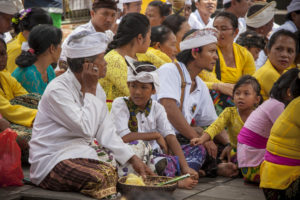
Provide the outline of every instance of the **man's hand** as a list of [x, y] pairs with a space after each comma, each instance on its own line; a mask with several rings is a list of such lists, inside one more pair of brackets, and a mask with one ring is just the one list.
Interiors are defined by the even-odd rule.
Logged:
[[92, 63], [84, 63], [83, 66], [83, 70], [81, 74], [82, 77], [83, 91], [81, 92], [86, 93], [91, 93], [95, 95], [96, 95], [96, 90], [98, 82], [99, 74], [98, 67]]
[[129, 163], [131, 164], [133, 168], [137, 173], [143, 177], [147, 176], [145, 175], [150, 175], [154, 176], [155, 174], [156, 173], [152, 172], [150, 168], [144, 163], [135, 155], [130, 158]]
[[159, 145], [165, 154], [168, 154], [168, 146], [165, 139], [163, 137], [160, 133], [157, 134], [159, 134], [157, 139], [156, 140]]
[[208, 141], [204, 143], [204, 147], [206, 148], [208, 154], [214, 158], [216, 159], [217, 155], [217, 151], [218, 151], [217, 147], [213, 141]]

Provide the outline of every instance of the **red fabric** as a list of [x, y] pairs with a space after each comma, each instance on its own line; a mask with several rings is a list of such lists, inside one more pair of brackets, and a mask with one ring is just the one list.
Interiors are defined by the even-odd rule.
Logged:
[[21, 151], [16, 141], [17, 135], [18, 134], [9, 128], [4, 131], [0, 133], [0, 187], [13, 186], [22, 186], [23, 184], [22, 180], [24, 178], [22, 169], [21, 164]]

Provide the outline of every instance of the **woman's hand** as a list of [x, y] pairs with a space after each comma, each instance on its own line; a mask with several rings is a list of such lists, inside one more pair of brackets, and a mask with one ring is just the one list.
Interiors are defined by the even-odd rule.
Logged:
[[226, 83], [215, 83], [214, 85], [216, 86], [214, 87], [215, 89], [216, 90], [222, 93], [223, 94], [230, 96], [234, 95], [233, 94], [233, 92], [234, 84]]
[[208, 154], [214, 158], [215, 160], [217, 156], [218, 149], [214, 142], [213, 141], [209, 141], [204, 143], [204, 147], [206, 148]]
[[204, 132], [202, 136], [199, 138], [195, 138], [191, 139], [190, 143], [192, 146], [201, 145], [203, 144], [211, 139], [210, 135], [205, 132]]
[[226, 161], [225, 157], [226, 159], [227, 157], [227, 162], [230, 162], [231, 160], [231, 152], [232, 148], [231, 145], [227, 145], [223, 150], [220, 156], [220, 158], [222, 161]]

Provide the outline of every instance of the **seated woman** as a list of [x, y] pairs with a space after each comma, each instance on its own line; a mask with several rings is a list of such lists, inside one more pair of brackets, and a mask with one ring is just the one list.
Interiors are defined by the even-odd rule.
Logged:
[[269, 137], [271, 128], [278, 117], [283, 111], [285, 106], [292, 100], [290, 89], [291, 84], [297, 77], [299, 70], [294, 68], [283, 74], [274, 84], [271, 90], [270, 95], [270, 99], [267, 100], [255, 110], [250, 114], [245, 123], [238, 136], [237, 153], [238, 166], [240, 168], [245, 180], [250, 182], [259, 183], [260, 181], [260, 166], [264, 158], [267, 140]]
[[153, 1], [148, 4], [145, 14], [149, 20], [151, 28], [152, 27], [161, 25], [164, 20], [167, 16], [171, 14], [172, 10], [172, 6], [173, 5], [164, 3], [161, 1], [156, 1]]
[[12, 76], [16, 78], [26, 90], [30, 93], [37, 93], [41, 95], [43, 94], [46, 87], [55, 77], [55, 73], [51, 63], [56, 63], [60, 55], [61, 49], [62, 31], [59, 29], [51, 25], [40, 25], [34, 28], [33, 28], [29, 35], [28, 43], [30, 48], [27, 52], [23, 51], [20, 56], [16, 58], [16, 63], [19, 67], [12, 73]]
[[[175, 130], [176, 136], [184, 152], [188, 151], [194, 147], [185, 144], [190, 144], [190, 140], [199, 137], [201, 131], [196, 131], [201, 127], [208, 126], [215, 121], [217, 117], [209, 91], [205, 84], [198, 76], [198, 75], [203, 69], [212, 70], [218, 57], [216, 53], [217, 34], [217, 30], [213, 29], [202, 29], [200, 30], [192, 30], [187, 33], [180, 44], [181, 51], [176, 57], [179, 62], [165, 64], [158, 69], [159, 79], [162, 86], [158, 92], [157, 97], [158, 101], [163, 105], [167, 113], [168, 119]], [[233, 163], [223, 163], [217, 166], [215, 162], [215, 166], [209, 169], [215, 168], [218, 175], [230, 176], [235, 175], [236, 167]], [[212, 141], [204, 143], [209, 155], [215, 159], [217, 155], [217, 148]], [[217, 138], [221, 144], [225, 145], [230, 141], [221, 133]]]
[[[126, 79], [127, 81], [127, 65], [124, 56], [129, 56], [137, 60], [142, 61], [148, 61], [152, 63], [156, 66], [160, 66], [165, 62], [149, 52], [145, 54], [150, 44], [150, 37], [151, 31], [149, 21], [146, 16], [138, 13], [130, 13], [123, 17], [118, 27], [117, 33], [114, 37], [113, 41], [109, 44], [106, 52], [105, 59], [107, 63], [107, 76], [99, 81], [101, 85], [106, 93], [107, 97], [107, 102], [110, 103], [117, 97], [124, 96], [128, 96], [129, 94]], [[109, 103], [108, 106], [112, 106]]]
[[227, 128], [227, 132], [231, 143], [226, 144], [224, 149], [220, 157], [221, 161], [227, 158], [226, 161], [230, 162], [237, 163], [236, 153], [237, 151], [237, 137], [244, 124], [248, 117], [251, 113], [259, 104], [262, 100], [260, 93], [260, 86], [257, 80], [253, 77], [249, 75], [246, 75], [241, 77], [239, 81], [236, 84], [233, 91], [233, 100], [236, 106], [225, 108], [223, 112], [219, 116], [217, 120], [215, 121], [205, 130], [203, 135], [199, 138], [195, 138], [191, 140], [191, 144], [194, 145], [202, 144], [210, 140], [213, 140], [215, 136], [221, 133], [221, 131]]
[[17, 141], [22, 151], [22, 162], [28, 162], [28, 152], [29, 148], [28, 143], [31, 137], [31, 128], [34, 120], [36, 116], [37, 110], [36, 110], [40, 96], [38, 95], [29, 94], [21, 85], [8, 71], [4, 70], [7, 62], [6, 44], [3, 39], [0, 39], [0, 103], [0, 114], [7, 120], [12, 123], [11, 128], [15, 130], [18, 134]]
[[51, 24], [52, 26], [52, 21], [51, 17], [46, 11], [41, 8], [30, 8], [28, 9], [22, 10], [21, 12], [16, 14], [12, 20], [12, 26], [14, 27], [14, 31], [17, 35], [15, 39], [7, 44], [7, 49], [8, 59], [6, 69], [11, 73], [17, 68], [17, 64], [15, 62], [16, 58], [21, 54], [21, 48], [23, 45], [27, 49], [28, 47], [27, 42], [29, 35], [30, 31], [37, 25], [42, 24]]
[[[128, 76], [127, 80], [130, 93], [130, 97], [120, 97], [114, 100], [111, 111], [112, 117], [118, 133], [125, 143], [129, 143], [136, 155], [150, 165], [156, 168], [158, 175], [172, 176], [190, 173], [194, 177], [192, 179], [179, 182], [179, 187], [191, 189], [198, 183], [198, 173], [190, 167], [198, 168], [198, 171], [203, 164], [206, 156], [205, 149], [201, 146], [196, 150], [184, 153], [181, 149], [171, 125], [168, 120], [163, 106], [156, 101], [151, 99], [151, 95], [155, 94], [159, 89], [159, 84], [158, 75], [156, 71], [156, 67], [150, 63], [144, 62], [135, 62], [128, 68]], [[135, 171], [126, 165], [119, 168], [119, 175], [122, 176]], [[169, 149], [175, 156], [168, 156]], [[197, 163], [192, 161], [198, 159]], [[153, 159], [150, 158], [154, 155]]]
[[299, 116], [300, 110], [300, 72], [297, 77], [293, 82], [290, 88], [291, 95], [293, 99], [277, 119], [274, 124], [271, 130], [269, 139], [268, 139], [266, 151], [263, 163], [262, 162], [260, 171], [261, 177], [260, 187], [263, 188], [264, 193], [267, 200], [272, 199], [299, 199], [300, 197], [299, 183], [300, 171], [300, 139], [299, 135], [300, 131], [300, 120]]
[[[228, 12], [221, 12], [216, 16], [214, 20], [213, 25], [219, 31], [218, 44], [218, 50], [217, 50], [219, 58], [214, 68], [213, 72], [209, 72], [204, 69], [200, 75], [200, 76], [206, 83], [209, 89], [214, 89], [211, 91], [211, 95], [216, 105], [217, 113], [220, 113], [225, 107], [230, 106], [235, 106], [231, 98], [233, 86], [239, 79], [242, 75], [252, 75], [255, 71], [255, 63], [252, 55], [246, 48], [234, 43], [234, 39], [237, 35], [239, 31], [238, 26], [238, 21], [237, 17], [233, 14]], [[219, 85], [222, 83], [228, 83], [226, 84]]]
[[98, 32], [94, 33], [83, 31], [71, 36], [66, 47], [66, 54], [69, 67], [69, 70], [51, 82], [46, 89], [42, 99], [39, 105], [39, 110], [34, 124], [32, 138], [30, 142], [30, 179], [36, 185], [46, 189], [57, 191], [70, 191], [79, 192], [100, 199], [116, 194], [116, 186], [118, 178], [115, 168], [107, 163], [100, 162], [96, 152], [90, 145], [92, 141], [96, 138], [100, 145], [113, 152], [118, 162], [122, 164], [129, 162], [136, 171], [141, 175], [155, 175], [129, 148], [116, 133], [105, 102], [105, 94], [97, 79], [105, 77], [106, 67], [106, 63], [103, 57], [106, 47], [106, 34]]
[[297, 36], [293, 33], [289, 31], [285, 30], [279, 30], [272, 35], [267, 45], [268, 59], [266, 63], [259, 69], [255, 72], [253, 76], [258, 80], [260, 84], [262, 89], [261, 93], [264, 100], [268, 100], [270, 91], [273, 85], [280, 76], [287, 68], [291, 66], [295, 59], [297, 50], [297, 42], [298, 44]]
[[[167, 63], [173, 62], [176, 58], [176, 56], [178, 52], [176, 46], [177, 43], [175, 34], [168, 28], [166, 26], [160, 25], [162, 26], [156, 26], [151, 28], [151, 41], [150, 46], [148, 50], [148, 52], [150, 52], [157, 56], [163, 60]], [[155, 67], [159, 67], [161, 66], [157, 66]]]

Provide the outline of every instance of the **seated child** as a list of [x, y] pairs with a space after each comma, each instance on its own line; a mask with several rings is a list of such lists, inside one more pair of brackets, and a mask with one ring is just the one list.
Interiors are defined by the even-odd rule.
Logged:
[[281, 76], [274, 84], [270, 92], [270, 96], [271, 98], [266, 101], [255, 110], [251, 114], [248, 118], [240, 132], [238, 136], [237, 155], [238, 165], [241, 170], [243, 176], [245, 180], [250, 182], [259, 183], [260, 181], [260, 166], [264, 159], [265, 152], [267, 141], [269, 137], [271, 129], [274, 123], [278, 117], [283, 111], [285, 106], [292, 100], [290, 89], [291, 84], [297, 76], [299, 69], [293, 68], [288, 71]]
[[[230, 143], [227, 144], [222, 153], [219, 159], [224, 159], [226, 156], [229, 163], [231, 161], [236, 162], [234, 160], [237, 144], [237, 137], [246, 120], [253, 110], [258, 106], [262, 99], [260, 95], [260, 86], [257, 80], [253, 77], [249, 75], [245, 75], [237, 82], [233, 90], [233, 98], [235, 105], [234, 107], [227, 107], [219, 116], [215, 122], [214, 122], [205, 130], [203, 135], [199, 138], [195, 138], [191, 140], [191, 145], [197, 145], [205, 143], [206, 141], [213, 140], [215, 136], [219, 134], [223, 129], [227, 128], [228, 136], [229, 134]], [[233, 156], [233, 159], [230, 158]], [[238, 169], [237, 172], [238, 175]]]
[[[188, 163], [178, 141], [177, 140], [173, 129], [167, 118], [167, 115], [163, 106], [156, 101], [151, 99], [151, 95], [155, 94], [159, 87], [158, 76], [155, 66], [150, 63], [142, 62], [134, 62], [128, 69], [128, 85], [130, 93], [130, 97], [120, 97], [115, 99], [112, 105], [111, 113], [118, 133], [122, 138], [124, 142], [129, 144], [136, 155], [149, 165], [154, 165], [157, 170], [158, 174], [162, 175], [172, 176], [190, 173], [193, 177], [179, 182], [179, 187], [190, 189], [194, 187], [198, 182], [198, 174], [194, 169], [190, 168]], [[120, 176], [135, 172], [130, 165], [118, 166], [118, 171]], [[199, 162], [203, 163], [206, 154], [205, 149], [201, 146], [203, 155], [202, 157], [197, 157]], [[152, 150], [155, 157], [152, 160]], [[196, 156], [191, 154], [188, 156]]]
[[261, 164], [260, 175], [260, 187], [263, 189], [266, 199], [283, 199], [288, 200], [295, 199], [300, 199], [300, 192], [299, 188], [300, 182], [300, 139], [299, 135], [300, 131], [300, 119], [299, 115], [300, 111], [300, 73], [297, 73], [298, 77], [291, 83], [290, 92], [293, 99], [273, 124], [267, 144], [266, 151], [263, 163]]

